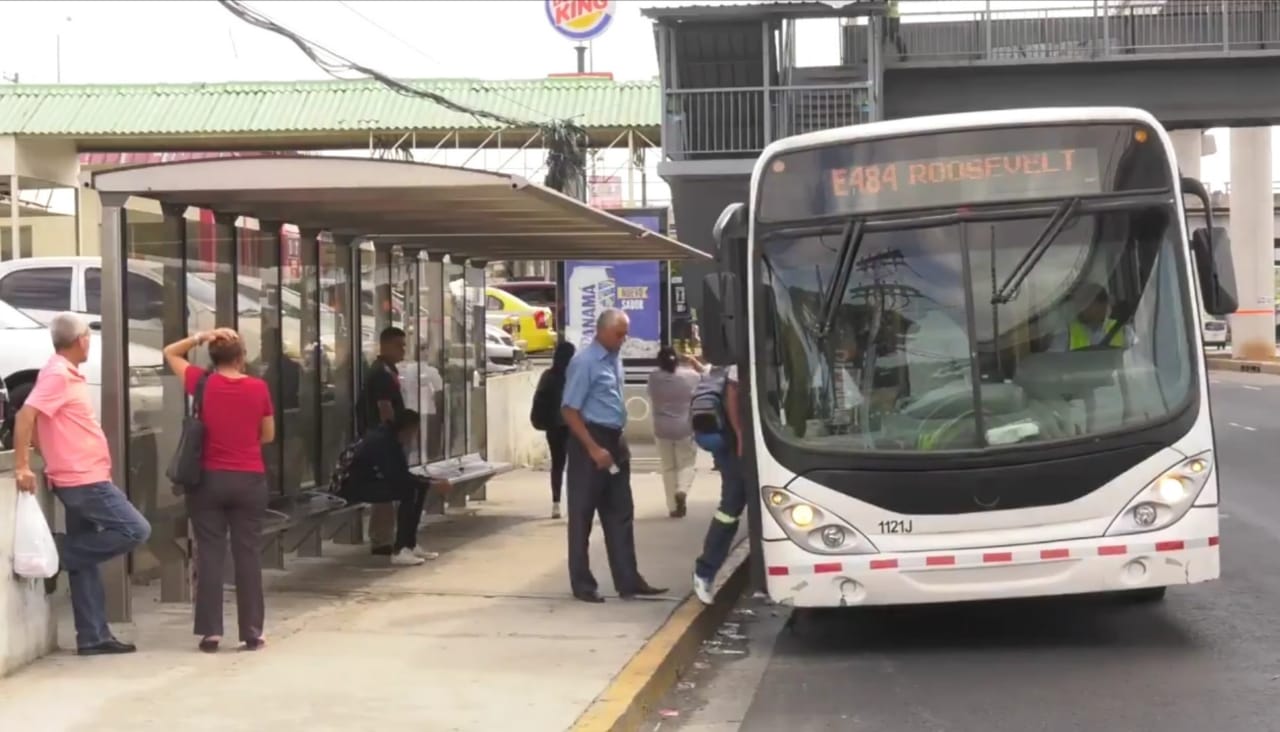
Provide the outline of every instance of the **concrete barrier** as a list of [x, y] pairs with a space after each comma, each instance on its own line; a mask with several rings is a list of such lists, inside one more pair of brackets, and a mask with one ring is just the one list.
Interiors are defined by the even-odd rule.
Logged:
[[655, 440], [652, 422], [652, 410], [647, 394], [647, 387], [643, 385], [625, 385], [624, 394], [628, 416], [628, 420], [624, 433], [630, 444], [653, 444]]
[[528, 467], [544, 465], [550, 458], [543, 433], [536, 430], [530, 425], [529, 414], [538, 381], [544, 369], [537, 369], [488, 376], [486, 390], [487, 460]]
[[[17, 491], [13, 476], [12, 452], [0, 453], [0, 575], [0, 642], [0, 678], [56, 649], [57, 644], [56, 621], [53, 610], [52, 596], [46, 596], [43, 581], [17, 578], [12, 572], [15, 514]], [[53, 498], [43, 490], [41, 496], [47, 502]], [[46, 515], [50, 513], [46, 502]]]

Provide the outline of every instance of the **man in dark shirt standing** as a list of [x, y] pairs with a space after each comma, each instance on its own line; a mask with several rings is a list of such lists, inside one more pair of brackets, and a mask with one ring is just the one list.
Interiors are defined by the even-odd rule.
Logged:
[[[361, 437], [380, 424], [392, 424], [406, 411], [397, 366], [404, 359], [406, 352], [406, 332], [397, 327], [392, 326], [384, 329], [379, 336], [379, 354], [370, 365], [362, 387], [358, 408], [360, 431]], [[376, 555], [389, 556], [393, 554], [393, 535], [395, 523], [395, 505], [389, 502], [374, 503], [370, 513], [369, 530], [372, 553]]]

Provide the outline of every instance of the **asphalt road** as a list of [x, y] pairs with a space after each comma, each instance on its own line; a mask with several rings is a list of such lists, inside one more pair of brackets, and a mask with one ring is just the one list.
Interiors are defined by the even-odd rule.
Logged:
[[690, 732], [809, 732], [814, 731], [945, 732], [1257, 732], [1280, 731], [1280, 377], [1213, 373], [1211, 389], [1223, 486], [1222, 580], [1205, 585], [1172, 589], [1164, 603], [1144, 606], [1097, 599], [1035, 601], [880, 610], [868, 609], [793, 613], [755, 599], [746, 599], [716, 639], [706, 647], [693, 676], [671, 695], [649, 728]]

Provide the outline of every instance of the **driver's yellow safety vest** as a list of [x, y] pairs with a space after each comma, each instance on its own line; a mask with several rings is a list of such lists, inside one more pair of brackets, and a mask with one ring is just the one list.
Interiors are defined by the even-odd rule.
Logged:
[[[1069, 326], [1069, 351], [1083, 350], [1096, 345], [1092, 340], [1093, 336], [1089, 329], [1077, 320], [1073, 320]], [[1113, 348], [1125, 348], [1123, 329], [1118, 329], [1111, 338], [1108, 345]], [[1110, 332], [1115, 325], [1115, 321], [1109, 318], [1104, 321], [1102, 330], [1104, 334]]]

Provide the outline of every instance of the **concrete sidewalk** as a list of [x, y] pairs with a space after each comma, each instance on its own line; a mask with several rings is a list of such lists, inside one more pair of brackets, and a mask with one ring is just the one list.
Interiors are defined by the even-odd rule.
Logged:
[[[564, 520], [549, 520], [549, 491], [546, 472], [522, 471], [495, 479], [479, 512], [433, 525], [424, 531], [425, 545], [444, 554], [421, 568], [393, 569], [362, 547], [326, 545], [323, 559], [289, 559], [287, 572], [268, 573], [268, 648], [253, 654], [227, 649], [214, 656], [197, 653], [187, 605], [160, 605], [151, 588], [136, 588], [136, 626], [117, 628], [121, 636], [139, 642], [139, 654], [122, 657], [80, 658], [62, 651], [0, 681], [0, 728], [65, 731], [219, 730], [501, 730], [560, 732], [571, 725], [689, 594], [693, 559], [718, 498], [718, 475], [701, 466], [685, 520], [668, 519], [655, 461], [641, 459], [634, 480], [640, 569], [652, 584], [673, 588], [667, 597], [623, 602], [613, 595], [599, 530], [593, 536], [593, 568], [609, 601], [602, 605], [581, 604], [568, 596]], [[234, 598], [227, 593], [227, 638], [235, 639]], [[69, 612], [59, 624], [63, 648], [72, 645]]]

